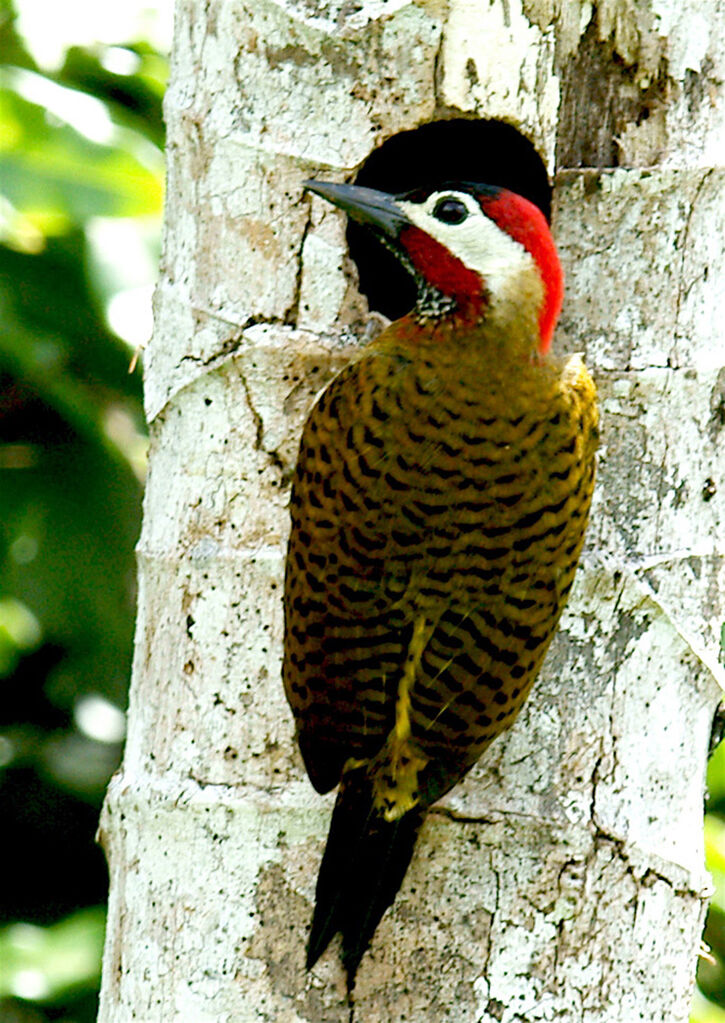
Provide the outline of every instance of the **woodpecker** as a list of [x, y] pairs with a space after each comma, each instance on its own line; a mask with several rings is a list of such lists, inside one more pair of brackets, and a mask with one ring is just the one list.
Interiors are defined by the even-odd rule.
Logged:
[[319, 396], [304, 426], [291, 496], [292, 525], [286, 566], [284, 684], [311, 784], [322, 794], [340, 785], [317, 885], [306, 966], [312, 967], [337, 932], [342, 933], [342, 958], [351, 1000], [357, 968], [383, 914], [401, 887], [426, 810], [461, 779], [495, 738], [512, 724], [536, 677], [570, 591], [583, 541], [594, 482], [597, 416], [595, 388], [579, 356], [556, 360], [548, 351], [563, 299], [563, 274], [546, 219], [533, 203], [503, 188], [462, 181], [396, 195], [357, 186], [310, 181], [306, 187], [370, 228], [415, 278], [416, 306], [367, 345]]

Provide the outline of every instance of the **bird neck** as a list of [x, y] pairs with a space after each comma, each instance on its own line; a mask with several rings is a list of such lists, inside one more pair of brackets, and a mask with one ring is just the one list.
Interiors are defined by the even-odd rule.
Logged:
[[476, 290], [447, 294], [417, 274], [418, 296], [415, 308], [405, 319], [412, 318], [421, 329], [453, 341], [458, 338], [468, 344], [477, 337], [489, 347], [501, 348], [501, 354], [518, 358], [522, 355], [531, 355], [543, 350], [541, 330], [541, 309], [544, 295], [540, 277], [532, 271], [521, 275], [514, 281], [498, 282], [495, 290], [484, 285]]
[[373, 344], [375, 349], [389, 356], [426, 367], [433, 375], [451, 373], [459, 377], [469, 379], [474, 389], [480, 386], [482, 374], [494, 387], [499, 387], [502, 380], [516, 381], [525, 367], [541, 364], [543, 357], [539, 352], [539, 338], [535, 318], [520, 317], [516, 320], [485, 317], [471, 326], [459, 317], [447, 316], [434, 321], [419, 322], [414, 311], [391, 324]]

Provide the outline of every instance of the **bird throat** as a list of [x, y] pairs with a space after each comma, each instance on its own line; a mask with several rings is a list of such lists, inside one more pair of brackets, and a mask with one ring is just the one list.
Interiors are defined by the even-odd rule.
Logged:
[[414, 317], [418, 323], [423, 324], [452, 315], [458, 308], [458, 302], [454, 297], [445, 294], [430, 284], [421, 275], [416, 275], [417, 295], [417, 300], [414, 312]]
[[400, 247], [393, 244], [383, 235], [379, 233], [378, 239], [393, 255], [414, 280], [416, 287], [417, 297], [416, 304], [413, 310], [413, 318], [420, 324], [424, 324], [442, 319], [455, 313], [459, 306], [458, 300], [454, 296], [446, 294], [429, 282], [419, 271], [405, 251]]

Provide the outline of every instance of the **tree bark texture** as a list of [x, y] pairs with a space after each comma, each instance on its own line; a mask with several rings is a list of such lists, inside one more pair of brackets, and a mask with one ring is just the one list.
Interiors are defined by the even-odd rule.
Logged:
[[139, 568], [139, 614], [126, 755], [106, 799], [100, 834], [110, 862], [111, 890], [100, 1021], [332, 1023], [346, 1019], [343, 973], [332, 950], [306, 975], [303, 949], [333, 797], [317, 797], [304, 776], [280, 679], [283, 562], [288, 526], [288, 486], [302, 423], [315, 395], [374, 329], [347, 257], [343, 216], [302, 195], [305, 177], [344, 180], [387, 137], [437, 118], [465, 115], [505, 119], [530, 137], [555, 176], [555, 232], [568, 279], [556, 351], [582, 351], [600, 389], [603, 443], [588, 544], [570, 604], [533, 694], [515, 726], [429, 817], [399, 897], [381, 925], [357, 977], [357, 1019], [366, 1023], [619, 1023], [687, 1020], [708, 884], [703, 865], [702, 802], [710, 725], [722, 683], [724, 467], [725, 177], [725, 14], [718, 2], [534, 0], [179, 0], [169, 96], [168, 197], [155, 333], [146, 358], [146, 404], [152, 439]]

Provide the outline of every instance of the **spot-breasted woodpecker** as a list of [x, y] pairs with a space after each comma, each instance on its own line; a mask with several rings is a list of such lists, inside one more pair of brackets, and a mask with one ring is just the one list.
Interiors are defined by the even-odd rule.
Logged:
[[597, 425], [595, 388], [579, 356], [555, 359], [548, 350], [563, 298], [563, 275], [546, 219], [534, 204], [503, 188], [458, 182], [396, 196], [356, 186], [309, 182], [307, 187], [374, 231], [414, 277], [419, 292], [416, 307], [368, 344], [319, 396], [304, 426], [291, 496], [292, 527], [286, 568], [284, 684], [296, 720], [298, 741], [311, 782], [320, 793], [340, 785], [317, 885], [316, 905], [307, 952], [310, 968], [337, 932], [342, 932], [342, 956], [351, 992], [359, 963], [385, 909], [392, 903], [406, 872], [426, 809], [461, 779], [495, 738], [512, 724], [537, 675], [573, 583], [593, 490]]

